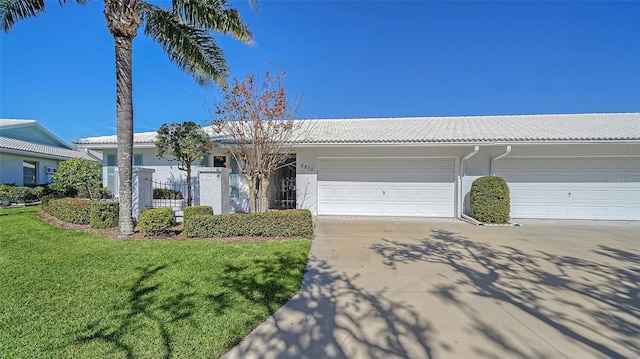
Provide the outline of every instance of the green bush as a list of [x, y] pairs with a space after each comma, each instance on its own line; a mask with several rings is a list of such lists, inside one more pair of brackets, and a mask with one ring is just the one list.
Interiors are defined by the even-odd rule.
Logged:
[[61, 199], [67, 197], [56, 193], [50, 193], [52, 194], [47, 194], [42, 196], [41, 199], [41, 203], [44, 211], [48, 213], [49, 213], [49, 207], [48, 207], [51, 200], [56, 199]]
[[93, 228], [110, 228], [118, 226], [119, 216], [119, 202], [93, 202], [91, 205], [90, 226]]
[[154, 188], [153, 191], [153, 199], [167, 199], [171, 200], [178, 199], [183, 199], [183, 196], [181, 192], [169, 189], [158, 188]]
[[285, 210], [262, 213], [217, 215], [194, 215], [189, 220], [184, 222], [184, 231], [187, 236], [192, 238], [225, 237], [237, 236], [294, 237], [310, 237], [313, 233], [313, 226], [311, 212], [308, 210]]
[[487, 176], [478, 178], [472, 183], [470, 197], [471, 213], [472, 217], [479, 221], [487, 223], [508, 223], [510, 218], [510, 197], [509, 188], [506, 182], [503, 178], [496, 176]]
[[161, 208], [156, 208], [143, 210], [140, 214], [138, 222], [138, 228], [144, 235], [156, 235], [168, 232], [173, 227], [173, 210], [169, 207], [165, 207]]
[[21, 186], [17, 186], [13, 184], [0, 184], [0, 199], [5, 199], [9, 201], [15, 203], [25, 203], [37, 201], [39, 200], [40, 196], [39, 197], [40, 190], [35, 188]]
[[41, 187], [41, 193], [40, 195], [41, 201], [43, 196], [49, 195], [53, 195], [58, 198], [67, 197], [75, 197], [78, 192], [74, 189], [66, 189], [58, 183], [51, 183]]
[[213, 215], [213, 210], [211, 206], [191, 206], [189, 207], [185, 207], [183, 210], [183, 222], [187, 222], [188, 221], [193, 217], [199, 215]]
[[48, 199], [43, 207], [46, 212], [62, 221], [70, 223], [86, 225], [90, 223], [92, 201], [87, 199], [63, 198], [57, 199]]
[[52, 178], [58, 181], [58, 186], [64, 190], [69, 191], [73, 190], [77, 192], [79, 197], [90, 198], [97, 198], [92, 195], [93, 189], [102, 188], [102, 169], [101, 165], [93, 161], [81, 158], [72, 158], [59, 163], [56, 172]]
[[110, 199], [114, 196], [113, 195], [109, 189], [105, 187], [99, 187], [99, 186], [92, 189], [92, 198], [97, 199]]

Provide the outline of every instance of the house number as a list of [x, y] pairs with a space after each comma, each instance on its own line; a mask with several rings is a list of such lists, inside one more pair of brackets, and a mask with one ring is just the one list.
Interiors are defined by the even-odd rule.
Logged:
[[302, 163], [300, 166], [300, 168], [311, 172], [314, 172], [315, 169], [314, 166], [313, 166], [306, 164]]

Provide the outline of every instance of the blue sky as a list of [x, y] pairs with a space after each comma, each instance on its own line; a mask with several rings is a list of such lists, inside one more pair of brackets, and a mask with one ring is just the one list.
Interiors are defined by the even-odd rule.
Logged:
[[[225, 51], [233, 76], [242, 77], [249, 73], [263, 73], [271, 62], [283, 67], [287, 73], [285, 85], [291, 98], [303, 97], [298, 118], [333, 118], [615, 112], [640, 112], [640, 2], [590, 1], [473, 1], [469, 2], [451, 1], [275, 1], [263, 0], [254, 11], [243, 1], [233, 2], [253, 31], [256, 43], [250, 48], [229, 38], [216, 36]], [[10, 33], [0, 35], [0, 118], [33, 118], [67, 141], [84, 137], [115, 134], [115, 85], [113, 40], [107, 30], [102, 12], [103, 2], [95, 0], [83, 6], [72, 3], [59, 7], [57, 1], [49, 0], [46, 14], [18, 23]], [[134, 122], [136, 132], [156, 131], [162, 123], [191, 120], [207, 125], [207, 109], [221, 95], [216, 87], [203, 88], [169, 62], [158, 45], [140, 34], [134, 42]]]

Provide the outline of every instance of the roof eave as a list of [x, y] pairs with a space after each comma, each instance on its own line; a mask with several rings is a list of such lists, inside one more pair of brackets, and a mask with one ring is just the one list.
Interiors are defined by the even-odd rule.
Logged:
[[627, 139], [621, 140], [601, 139], [595, 140], [497, 140], [475, 141], [454, 141], [406, 142], [399, 141], [377, 142], [317, 142], [295, 143], [290, 146], [303, 148], [308, 147], [356, 147], [360, 146], [373, 147], [450, 147], [473, 146], [479, 145], [484, 146], [519, 145], [532, 145], [585, 144], [600, 144], [604, 143], [613, 144], [640, 144], [640, 139]]
[[[117, 149], [117, 143], [82, 143], [74, 142], [77, 149], [89, 149], [96, 150], [113, 149]], [[155, 144], [147, 142], [136, 142], [133, 144], [135, 148], [155, 148]]]
[[[62, 160], [66, 160], [76, 158], [75, 156], [68, 156], [70, 157], [65, 156], [49, 154], [42, 153], [33, 151], [19, 150], [7, 148], [0, 147], [0, 152], [10, 153], [14, 154], [27, 155], [35, 157], [46, 158], [51, 159]], [[81, 152], [79, 157], [85, 158]]]

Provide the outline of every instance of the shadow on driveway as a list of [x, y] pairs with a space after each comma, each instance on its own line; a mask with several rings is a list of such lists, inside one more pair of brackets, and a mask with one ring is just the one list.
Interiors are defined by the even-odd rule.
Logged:
[[[628, 358], [640, 356], [640, 255], [632, 241], [629, 249], [613, 248], [606, 239], [589, 238], [557, 242], [574, 235], [556, 227], [547, 232], [531, 227], [526, 230], [496, 227], [478, 229], [465, 224], [431, 221], [416, 224], [387, 222], [376, 230], [374, 222], [348, 222], [323, 224], [314, 243], [301, 291], [227, 354], [226, 358], [521, 358]], [[570, 243], [583, 243], [573, 251]]]

